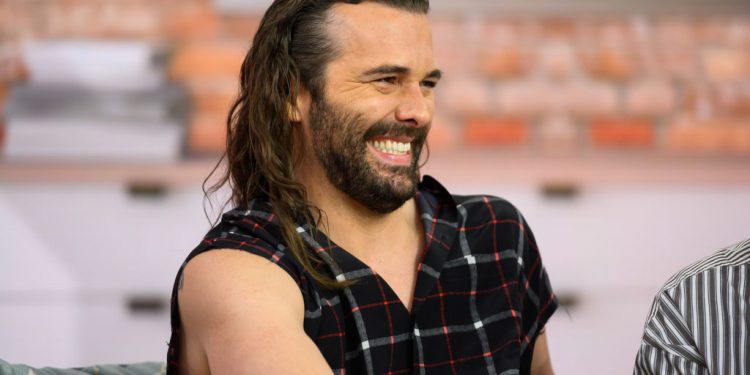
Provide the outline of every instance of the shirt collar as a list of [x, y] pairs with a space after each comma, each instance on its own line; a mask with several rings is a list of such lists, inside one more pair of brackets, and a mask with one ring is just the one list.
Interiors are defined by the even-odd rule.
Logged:
[[[424, 176], [418, 187], [416, 198], [424, 229], [425, 244], [418, 267], [417, 281], [414, 293], [414, 303], [412, 307], [412, 314], [416, 313], [421, 305], [421, 301], [431, 292], [435, 285], [456, 237], [457, 219], [458, 214], [455, 202], [446, 189], [436, 180], [429, 176]], [[363, 262], [345, 250], [337, 246], [324, 234], [316, 229], [312, 234], [301, 226], [298, 231], [308, 245], [321, 257], [335, 279], [340, 281], [347, 280], [352, 280], [372, 274], [372, 270]]]

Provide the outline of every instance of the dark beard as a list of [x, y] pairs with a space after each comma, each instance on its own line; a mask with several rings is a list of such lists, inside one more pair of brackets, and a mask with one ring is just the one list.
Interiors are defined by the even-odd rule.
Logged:
[[[324, 100], [314, 99], [310, 111], [310, 118], [313, 146], [316, 155], [326, 172], [328, 178], [334, 186], [360, 204], [377, 213], [383, 214], [392, 212], [403, 205], [406, 201], [415, 196], [418, 182], [420, 177], [418, 163], [422, 148], [426, 140], [428, 126], [417, 127], [391, 122], [379, 121], [366, 128], [365, 122], [360, 115], [335, 109]], [[367, 140], [375, 136], [405, 136], [412, 137], [412, 160], [409, 166], [397, 166], [382, 164], [375, 167], [368, 157]]]

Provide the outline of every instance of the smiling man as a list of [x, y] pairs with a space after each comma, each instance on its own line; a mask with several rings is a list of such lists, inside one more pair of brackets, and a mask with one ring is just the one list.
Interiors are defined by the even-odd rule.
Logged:
[[172, 304], [172, 336], [168, 358], [170, 374], [547, 374], [552, 373], [543, 327], [557, 306], [532, 233], [520, 213], [508, 202], [492, 196], [452, 196], [434, 178], [420, 176], [419, 163], [434, 112], [434, 90], [442, 75], [433, 58], [427, 0], [334, 1], [318, 0], [275, 0], [265, 15], [241, 70], [240, 94], [229, 116], [225, 175], [208, 193], [228, 184], [233, 206], [190, 255], [177, 275]]

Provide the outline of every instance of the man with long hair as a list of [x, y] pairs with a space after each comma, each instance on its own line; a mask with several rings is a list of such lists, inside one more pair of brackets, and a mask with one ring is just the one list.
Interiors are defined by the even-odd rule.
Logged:
[[481, 374], [552, 373], [543, 328], [557, 306], [532, 233], [520, 213], [508, 202], [492, 196], [452, 196], [434, 179], [419, 174], [420, 158], [434, 112], [434, 90], [442, 75], [434, 63], [427, 0], [276, 0], [265, 13], [242, 67], [239, 95], [228, 117], [226, 172], [209, 193], [229, 185], [232, 207], [189, 256], [177, 275], [172, 302], [172, 331], [168, 359], [168, 372], [185, 374]]

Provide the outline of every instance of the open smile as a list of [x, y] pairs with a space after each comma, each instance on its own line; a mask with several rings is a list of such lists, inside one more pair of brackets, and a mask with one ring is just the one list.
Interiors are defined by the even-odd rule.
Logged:
[[408, 142], [403, 142], [395, 140], [387, 139], [383, 139], [379, 140], [374, 140], [367, 142], [379, 151], [385, 153], [395, 155], [400, 155], [409, 154], [411, 150], [411, 143], [407, 141]]
[[390, 164], [408, 165], [411, 160], [411, 139], [405, 138], [378, 138], [367, 141], [369, 148], [382, 160]]

